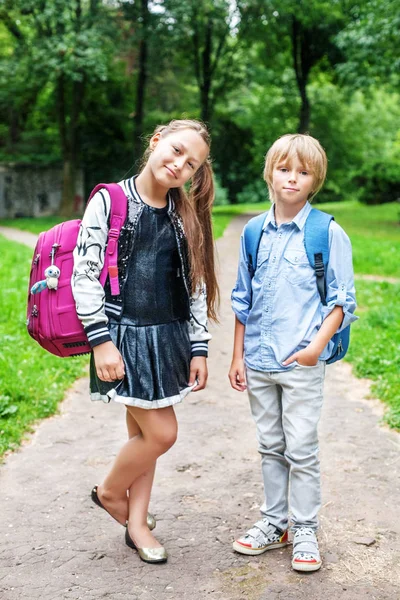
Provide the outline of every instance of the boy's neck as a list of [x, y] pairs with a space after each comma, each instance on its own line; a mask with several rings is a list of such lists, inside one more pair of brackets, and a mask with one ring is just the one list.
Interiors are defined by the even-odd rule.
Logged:
[[142, 172], [136, 177], [135, 182], [137, 191], [143, 201], [150, 206], [157, 208], [162, 208], [166, 206], [167, 196], [169, 190], [162, 186], [160, 186], [154, 178], [147, 164]]
[[308, 201], [306, 200], [302, 201], [304, 202], [293, 205], [288, 205], [284, 203], [280, 202], [274, 202], [274, 211], [275, 221], [277, 226], [282, 225], [280, 224], [291, 222], [304, 207]]

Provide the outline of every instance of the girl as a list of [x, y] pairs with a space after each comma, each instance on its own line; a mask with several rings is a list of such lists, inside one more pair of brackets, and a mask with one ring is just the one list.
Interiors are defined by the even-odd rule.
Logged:
[[[219, 294], [215, 275], [211, 215], [214, 192], [212, 168], [209, 160], [210, 138], [204, 124], [191, 120], [175, 120], [164, 126], [158, 127], [152, 136], [139, 175], [118, 183], [127, 195], [128, 215], [119, 237], [118, 256], [119, 296], [111, 296], [109, 283], [103, 288], [99, 282], [107, 239], [110, 198], [106, 190], [99, 191], [90, 202], [83, 218], [74, 258], [73, 291], [77, 309], [92, 348], [90, 375], [91, 399], [125, 403], [129, 440], [121, 449], [110, 472], [102, 483], [92, 490], [92, 500], [126, 528], [125, 539], [128, 546], [138, 550], [140, 558], [147, 562], [165, 562], [168, 554], [151, 533], [155, 523], [148, 510], [157, 458], [168, 450], [176, 441], [177, 425], [173, 405], [181, 401], [189, 392], [204, 389], [207, 381], [207, 348], [210, 335], [207, 329], [207, 317], [215, 320]], [[187, 194], [183, 187], [190, 181], [190, 187]]]

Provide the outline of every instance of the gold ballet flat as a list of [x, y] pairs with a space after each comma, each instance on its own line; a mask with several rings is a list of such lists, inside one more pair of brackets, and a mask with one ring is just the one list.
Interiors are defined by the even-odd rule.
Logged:
[[126, 545], [133, 549], [137, 551], [141, 560], [145, 562], [153, 564], [160, 563], [165, 563], [168, 557], [166, 549], [164, 547], [152, 548], [138, 548], [133, 541], [129, 534], [128, 528], [127, 526], [125, 533], [125, 541]]
[[147, 516], [147, 526], [151, 532], [156, 526], [156, 520], [154, 516], [150, 513], [148, 513]]
[[[99, 486], [95, 485], [91, 492], [91, 498], [94, 503], [101, 508], [110, 514], [113, 518], [115, 520], [120, 524], [122, 525], [122, 523], [115, 518], [103, 505], [98, 497], [97, 489], [98, 487]], [[154, 516], [148, 512], [147, 517], [147, 525], [150, 531], [152, 531], [156, 526], [156, 520]], [[123, 526], [127, 527], [127, 522]]]

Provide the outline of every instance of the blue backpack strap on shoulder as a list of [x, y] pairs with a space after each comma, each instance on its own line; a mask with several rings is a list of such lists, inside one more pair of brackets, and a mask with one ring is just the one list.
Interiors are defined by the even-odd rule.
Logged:
[[252, 218], [246, 225], [244, 229], [244, 239], [247, 267], [252, 278], [256, 270], [258, 250], [263, 230], [263, 226], [267, 213], [265, 212]]
[[310, 265], [314, 268], [316, 276], [316, 281], [322, 304], [326, 306], [326, 275], [329, 258], [329, 228], [331, 221], [335, 219], [333, 216], [313, 208], [309, 214], [306, 221], [304, 235], [304, 242], [305, 248]]
[[[304, 243], [308, 259], [316, 274], [316, 281], [322, 304], [326, 306], [326, 276], [329, 259], [329, 226], [334, 217], [316, 209], [312, 209], [306, 221], [304, 236]], [[330, 356], [326, 362], [330, 364], [343, 358], [346, 353], [349, 346], [350, 338], [350, 325], [344, 329], [333, 335], [332, 340], [334, 345]]]

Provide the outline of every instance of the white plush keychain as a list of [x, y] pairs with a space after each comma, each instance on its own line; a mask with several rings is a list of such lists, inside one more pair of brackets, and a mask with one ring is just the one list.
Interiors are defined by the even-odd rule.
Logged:
[[60, 270], [56, 265], [51, 265], [45, 269], [44, 276], [45, 274], [46, 279], [37, 282], [32, 286], [31, 291], [32, 295], [40, 292], [47, 288], [56, 290], [58, 287], [58, 281], [60, 274]]

